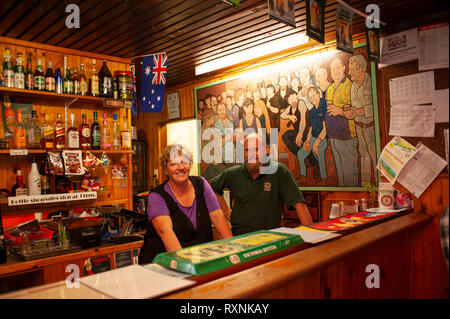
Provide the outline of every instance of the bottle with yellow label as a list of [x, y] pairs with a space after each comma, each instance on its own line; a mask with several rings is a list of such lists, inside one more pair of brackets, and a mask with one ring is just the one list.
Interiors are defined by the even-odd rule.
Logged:
[[18, 110], [17, 111], [17, 118], [18, 122], [15, 128], [14, 129], [14, 147], [17, 149], [25, 149], [27, 145], [26, 138], [26, 130], [24, 124], [23, 126], [22, 117], [22, 110], [20, 109]]
[[44, 118], [44, 122], [42, 126], [42, 132], [41, 145], [42, 149], [53, 149], [54, 147], [54, 142], [55, 132], [53, 123], [49, 120], [49, 115], [45, 113]]

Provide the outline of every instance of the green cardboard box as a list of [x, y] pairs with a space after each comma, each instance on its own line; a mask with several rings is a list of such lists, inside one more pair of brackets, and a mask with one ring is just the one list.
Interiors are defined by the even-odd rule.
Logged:
[[273, 253], [305, 243], [299, 235], [275, 232], [262, 230], [225, 239], [188, 247], [174, 251], [161, 253], [154, 258], [153, 262], [165, 267], [179, 271], [196, 275], [200, 275], [208, 273]]

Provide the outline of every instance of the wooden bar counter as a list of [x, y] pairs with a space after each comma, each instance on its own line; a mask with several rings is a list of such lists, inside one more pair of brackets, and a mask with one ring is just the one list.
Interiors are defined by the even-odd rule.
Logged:
[[[432, 217], [426, 213], [414, 212], [379, 224], [288, 255], [268, 262], [259, 264], [245, 270], [217, 278], [211, 281], [199, 283], [193, 287], [170, 294], [163, 297], [173, 299], [222, 299], [247, 298], [414, 298], [421, 294], [416, 291], [430, 290], [426, 282], [417, 282], [416, 277], [419, 272], [436, 271], [436, 261], [431, 260], [419, 262], [416, 255], [417, 236], [423, 236], [422, 229], [431, 225]], [[107, 298], [109, 297], [82, 285], [78, 288], [66, 288], [65, 281], [1, 295], [0, 298]], [[441, 286], [433, 287], [433, 294], [425, 298], [448, 298], [448, 278]], [[367, 288], [376, 282], [375, 277], [378, 273], [379, 287]], [[446, 264], [442, 257], [442, 263]]]

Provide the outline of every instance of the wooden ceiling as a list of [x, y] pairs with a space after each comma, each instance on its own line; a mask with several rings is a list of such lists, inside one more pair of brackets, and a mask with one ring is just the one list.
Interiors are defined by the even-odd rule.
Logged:
[[[257, 41], [261, 43], [269, 36], [282, 37], [295, 33], [304, 33], [306, 28], [305, 0], [295, 0], [296, 24], [295, 28], [269, 18], [267, 11], [267, 0], [241, 0], [239, 8], [234, 8], [219, 0], [95, 0], [72, 0], [68, 1], [54, 0], [2, 0], [0, 6], [0, 36], [8, 37], [86, 51], [129, 58], [160, 52], [166, 52], [168, 56], [167, 87], [172, 87], [195, 79], [195, 65], [213, 59], [218, 55], [225, 55], [247, 48]], [[387, 23], [387, 27], [394, 25], [418, 15], [433, 14], [438, 10], [443, 1], [435, 0], [383, 0], [379, 1], [367, 0], [345, 0], [347, 4], [363, 12], [368, 4], [375, 3], [380, 6], [381, 20]], [[326, 40], [334, 40], [335, 24], [336, 0], [328, 0], [325, 17]], [[80, 29], [68, 29], [64, 23], [68, 15], [65, 11], [68, 4], [77, 4], [80, 9]], [[354, 15], [354, 34], [364, 32], [364, 19], [358, 15]]]

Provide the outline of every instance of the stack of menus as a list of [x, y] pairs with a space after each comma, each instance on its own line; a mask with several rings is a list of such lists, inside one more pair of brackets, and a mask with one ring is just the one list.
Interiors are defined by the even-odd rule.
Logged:
[[263, 230], [203, 244], [193, 246], [174, 251], [157, 254], [153, 262], [165, 267], [179, 271], [195, 275], [200, 275], [208, 273], [251, 260], [256, 258], [274, 253], [304, 243], [303, 239], [298, 234], [291, 234], [268, 231]]

